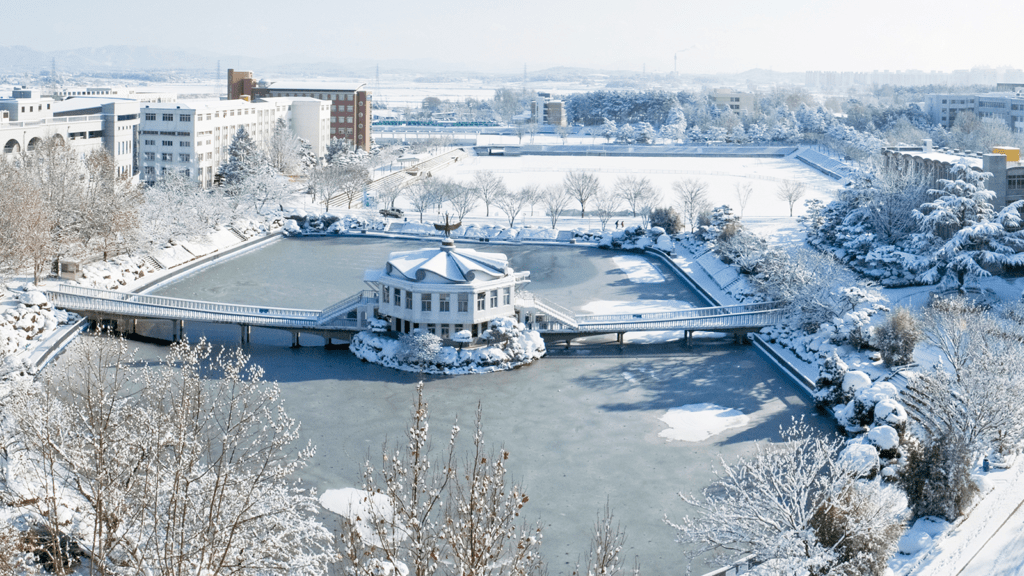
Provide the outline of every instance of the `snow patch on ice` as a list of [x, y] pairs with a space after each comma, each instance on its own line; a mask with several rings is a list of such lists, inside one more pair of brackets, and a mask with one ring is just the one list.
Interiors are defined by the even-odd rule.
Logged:
[[627, 255], [613, 257], [616, 266], [622, 270], [633, 283], [660, 283], [665, 281], [664, 277], [652, 264], [642, 257]]
[[660, 419], [671, 427], [660, 432], [658, 437], [664, 437], [670, 441], [677, 440], [688, 442], [699, 442], [723, 432], [728, 429], [744, 426], [749, 423], [749, 417], [736, 409], [726, 408], [708, 403], [703, 403], [682, 406], [670, 409]]

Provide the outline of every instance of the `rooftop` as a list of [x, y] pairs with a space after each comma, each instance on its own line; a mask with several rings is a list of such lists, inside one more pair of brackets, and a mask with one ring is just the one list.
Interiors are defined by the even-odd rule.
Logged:
[[452, 239], [445, 239], [440, 247], [409, 251], [394, 252], [390, 254], [385, 271], [389, 276], [415, 282], [431, 281], [441, 283], [471, 283], [475, 281], [487, 281], [497, 279], [512, 273], [506, 254], [486, 252], [485, 253], [470, 249], [457, 249]]

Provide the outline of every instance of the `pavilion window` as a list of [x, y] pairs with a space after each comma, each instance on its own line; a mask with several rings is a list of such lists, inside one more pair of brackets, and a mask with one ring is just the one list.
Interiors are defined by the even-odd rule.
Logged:
[[396, 307], [400, 307], [401, 305], [401, 290], [395, 287], [394, 292], [394, 303]]
[[430, 312], [432, 305], [432, 295], [428, 293], [422, 293], [421, 296], [421, 311], [426, 312]]
[[458, 312], [468, 312], [468, 305], [469, 301], [468, 294], [458, 294]]
[[443, 293], [439, 295], [439, 312], [450, 312], [450, 295]]
[[493, 289], [490, 293], [490, 308], [494, 308], [498, 307], [498, 291]]
[[411, 291], [406, 291], [406, 295], [405, 293], [406, 298], [405, 307], [408, 309], [412, 309], [413, 305], [413, 296]]
[[476, 310], [481, 311], [486, 310], [486, 294], [482, 292], [477, 294], [477, 303]]
[[503, 290], [503, 304], [507, 306], [507, 305], [511, 305], [511, 287], [504, 287]]

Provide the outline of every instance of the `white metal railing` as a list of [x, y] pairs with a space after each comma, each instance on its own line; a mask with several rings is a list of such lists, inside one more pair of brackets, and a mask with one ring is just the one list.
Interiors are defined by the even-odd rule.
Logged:
[[579, 324], [589, 324], [605, 322], [633, 321], [640, 320], [648, 321], [653, 320], [678, 320], [733, 315], [751, 312], [774, 311], [781, 308], [781, 303], [777, 302], [744, 304], [714, 307], [696, 308], [665, 312], [637, 313], [628, 314], [584, 315], [577, 315], [576, 319]]
[[371, 290], [364, 290], [337, 303], [326, 308], [322, 311], [318, 320], [318, 324], [324, 324], [335, 319], [340, 316], [348, 313], [362, 305], [377, 302], [377, 297], [375, 292]]
[[99, 312], [117, 315], [225, 323], [233, 323], [257, 326], [307, 328], [325, 327], [326, 321], [331, 321], [330, 328], [347, 327], [358, 328], [358, 320], [337, 318], [364, 302], [375, 301], [373, 297], [363, 292], [357, 294], [329, 307], [328, 311], [297, 309], [229, 304], [118, 292], [78, 286], [65, 285], [46, 293], [54, 307], [76, 310]]
[[557, 319], [561, 323], [575, 328], [577, 324], [575, 313], [563, 307], [552, 302], [546, 301], [527, 291], [520, 290], [516, 292], [516, 304], [525, 307], [531, 307]]

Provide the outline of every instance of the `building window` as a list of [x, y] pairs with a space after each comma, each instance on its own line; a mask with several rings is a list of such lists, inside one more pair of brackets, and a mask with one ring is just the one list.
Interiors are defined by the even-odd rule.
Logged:
[[432, 304], [432, 295], [428, 293], [422, 293], [421, 296], [421, 311], [426, 312], [430, 312]]
[[190, 162], [190, 155], [188, 154], [179, 154], [179, 161], [182, 162]]
[[486, 310], [486, 294], [482, 292], [477, 294], [477, 303], [476, 310], [481, 311]]
[[503, 301], [504, 305], [511, 305], [511, 288], [506, 286], [503, 290]]
[[155, 168], [151, 166], [146, 166], [145, 169], [145, 174], [150, 175], [154, 175], [155, 173]]
[[390, 303], [390, 290], [387, 286], [383, 286], [381, 291], [383, 303], [387, 304]]
[[148, 121], [155, 121], [156, 119], [156, 114], [154, 113], [146, 113], [145, 116], [145, 120]]
[[185, 141], [180, 141], [179, 144], [180, 147], [191, 147], [191, 142]]
[[468, 294], [458, 294], [458, 312], [468, 312], [468, 303], [469, 301]]
[[173, 161], [173, 154], [171, 153], [162, 153], [161, 156], [161, 160], [164, 161]]
[[155, 144], [155, 140], [144, 140], [144, 145], [150, 146], [154, 146]]
[[166, 147], [169, 147], [174, 145], [173, 141], [162, 141], [162, 145]]
[[427, 325], [426, 323], [426, 328], [427, 332], [432, 334], [436, 334], [437, 330], [436, 329], [436, 325], [432, 323], [428, 323]]
[[440, 337], [444, 339], [448, 339], [450, 336], [450, 328], [448, 324], [442, 324], [441, 326], [440, 333]]
[[490, 308], [494, 308], [498, 307], [498, 291], [493, 289], [490, 293]]
[[450, 294], [443, 293], [439, 295], [439, 312], [450, 312]]
[[410, 291], [406, 291], [405, 294], [406, 301], [404, 306], [408, 309], [412, 309], [413, 299], [412, 292]]
[[400, 307], [401, 305], [401, 290], [395, 287], [394, 292], [394, 303], [396, 307]]
[[181, 114], [180, 117], [180, 121], [185, 122], [191, 122], [192, 120], [192, 115], [190, 114]]
[[148, 152], [144, 153], [144, 159], [148, 161], [154, 161], [155, 159], [155, 153], [153, 152]]
[[162, 120], [166, 122], [173, 122], [174, 120], [174, 115], [172, 114], [163, 114], [162, 116]]

